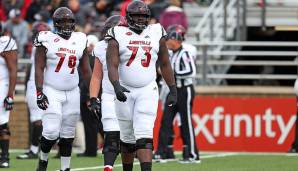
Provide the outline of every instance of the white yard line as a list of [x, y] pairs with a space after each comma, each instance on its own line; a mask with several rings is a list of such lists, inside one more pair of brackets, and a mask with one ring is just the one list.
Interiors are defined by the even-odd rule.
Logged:
[[[203, 156], [199, 157], [202, 159], [212, 158], [223, 157], [237, 155], [237, 153], [221, 153], [219, 154], [215, 154]], [[71, 171], [79, 171], [92, 170], [101, 169], [105, 167], [103, 166], [97, 166], [93, 167], [89, 167], [79, 168], [71, 169]], [[122, 164], [118, 164], [114, 165], [114, 168], [121, 167], [122, 167]], [[166, 163], [176, 161], [178, 161], [178, 159], [174, 159], [176, 160], [171, 160], [167, 162], [164, 163]], [[139, 162], [134, 162], [134, 165], [139, 165]], [[161, 163], [158, 164], [165, 164], [161, 162]], [[58, 169], [57, 171], [59, 171]]]

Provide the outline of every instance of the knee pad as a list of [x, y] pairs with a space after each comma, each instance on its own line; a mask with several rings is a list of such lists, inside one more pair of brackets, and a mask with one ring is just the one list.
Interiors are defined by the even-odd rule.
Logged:
[[42, 136], [40, 142], [40, 146], [41, 150], [45, 153], [49, 153], [51, 149], [56, 142], [58, 140], [49, 140], [46, 138]]
[[59, 143], [58, 143], [61, 156], [63, 156], [67, 157], [71, 156], [72, 149], [72, 145], [74, 138], [60, 138]]
[[136, 145], [134, 144], [126, 143], [122, 141], [120, 141], [120, 149], [122, 153], [134, 153], [136, 150]]
[[10, 134], [10, 132], [8, 124], [7, 123], [5, 124], [0, 125], [0, 136], [9, 136]]
[[103, 153], [110, 152], [118, 154], [119, 153], [120, 145], [120, 132], [118, 131], [108, 131], [110, 132], [105, 132], [104, 143], [103, 149]]
[[136, 147], [137, 151], [139, 149], [149, 149], [153, 150], [153, 139], [149, 138], [140, 138], [142, 139], [138, 139], [136, 142]]

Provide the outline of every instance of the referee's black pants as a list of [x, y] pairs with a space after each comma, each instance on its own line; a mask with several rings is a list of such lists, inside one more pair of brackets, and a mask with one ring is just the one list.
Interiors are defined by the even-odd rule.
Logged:
[[163, 155], [165, 155], [170, 150], [169, 148], [171, 145], [173, 138], [173, 119], [178, 112], [180, 114], [181, 122], [180, 130], [184, 145], [183, 150], [183, 158], [191, 158], [198, 159], [199, 157], [197, 145], [195, 138], [194, 130], [191, 117], [192, 115], [193, 100], [195, 94], [193, 85], [185, 86], [181, 88], [177, 88], [178, 96], [176, 105], [171, 107], [165, 105], [165, 107], [160, 129], [159, 136], [158, 148], [157, 153]]
[[80, 106], [81, 114], [81, 118], [84, 126], [85, 138], [85, 142], [86, 146], [85, 151], [85, 155], [90, 156], [96, 156], [97, 154], [97, 136], [99, 128], [99, 121], [96, 119], [88, 108], [86, 102], [82, 102]]
[[160, 126], [158, 142], [158, 148], [156, 152], [156, 154], [161, 155], [162, 160], [163, 159], [172, 158], [174, 157], [173, 152], [172, 145], [174, 137], [173, 126], [173, 121], [175, 117], [176, 113], [175, 111], [175, 107], [170, 107], [166, 104], [165, 104], [162, 118]]

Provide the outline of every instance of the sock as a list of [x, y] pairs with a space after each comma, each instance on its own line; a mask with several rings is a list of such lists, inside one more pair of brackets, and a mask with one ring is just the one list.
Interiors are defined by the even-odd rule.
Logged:
[[48, 161], [48, 154], [50, 153], [44, 153], [41, 149], [40, 155], [40, 159], [44, 161]]
[[132, 171], [133, 167], [133, 163], [128, 164], [124, 163], [122, 163], [123, 167], [123, 171]]
[[9, 154], [9, 140], [0, 140], [0, 144], [1, 148], [2, 151], [1, 156], [5, 158], [8, 158]]
[[71, 157], [69, 157], [61, 156], [61, 170], [63, 171], [68, 168], [70, 168], [70, 165]]
[[141, 164], [141, 171], [152, 171], [152, 162], [144, 162], [142, 163]]
[[105, 165], [109, 166], [113, 166], [115, 161], [117, 157], [117, 153], [109, 152], [105, 152], [104, 155], [104, 165], [107, 166]]
[[32, 145], [30, 147], [30, 151], [31, 151], [35, 154], [39, 153], [38, 152], [38, 146]]

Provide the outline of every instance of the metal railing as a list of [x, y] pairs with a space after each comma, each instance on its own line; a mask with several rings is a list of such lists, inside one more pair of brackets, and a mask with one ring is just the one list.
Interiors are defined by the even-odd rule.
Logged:
[[[292, 80], [297, 78], [297, 74], [266, 74], [262, 73], [258, 74], [232, 74], [216, 72], [211, 72], [207, 69], [211, 66], [275, 66], [298, 66], [297, 60], [289, 61], [274, 60], [275, 57], [298, 57], [298, 51], [255, 51], [247, 50], [243, 51], [239, 50], [233, 50], [211, 51], [210, 52], [209, 47], [221, 45], [234, 46], [239, 47], [243, 46], [270, 47], [298, 47], [298, 42], [260, 42], [256, 41], [252, 42], [248, 41], [223, 41], [221, 42], [194, 42], [193, 44], [199, 48], [198, 56], [196, 63], [198, 68], [197, 75], [198, 83], [202, 85], [213, 85], [214, 81], [212, 80], [216, 79], [224, 81], [226, 79], [265, 79], [272, 80], [276, 79], [283, 80]], [[248, 60], [243, 59], [238, 61], [236, 60], [232, 61], [228, 60], [214, 60], [211, 56], [218, 55], [223, 57], [232, 55], [239, 56], [245, 56]], [[248, 58], [253, 57], [259, 57], [269, 57], [272, 59], [270, 61], [262, 60], [252, 60]], [[225, 84], [222, 81], [221, 84]]]
[[[235, 40], [239, 41], [242, 40], [246, 40], [246, 0], [215, 0], [210, 6], [205, 14], [196, 27], [195, 31], [198, 36], [198, 40], [202, 42], [205, 41], [220, 41]], [[220, 53], [222, 50], [231, 49], [236, 50], [240, 50], [241, 47], [222, 45], [224, 44], [217, 44], [213, 46], [208, 46], [208, 49], [216, 53]], [[225, 73], [229, 70], [230, 66], [228, 65], [219, 65], [221, 66], [208, 65], [207, 68], [208, 72], [213, 73]], [[236, 56], [232, 53], [230, 56], [226, 55], [224, 60], [234, 61]], [[209, 57], [215, 60], [222, 60], [220, 55], [213, 55]], [[222, 80], [218, 79], [214, 79], [211, 84], [218, 85]]]

